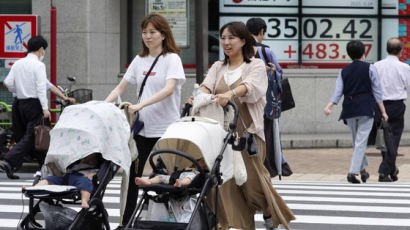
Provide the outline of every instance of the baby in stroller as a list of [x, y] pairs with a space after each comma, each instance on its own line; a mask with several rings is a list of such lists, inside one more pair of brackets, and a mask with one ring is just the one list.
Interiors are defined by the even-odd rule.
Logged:
[[39, 181], [35, 186], [48, 185], [70, 185], [75, 187], [80, 190], [81, 198], [81, 204], [82, 208], [89, 208], [88, 202], [90, 198], [92, 192], [94, 188], [92, 180], [97, 173], [103, 159], [99, 153], [93, 153], [78, 161], [69, 166], [66, 174], [63, 174], [56, 166], [54, 162], [49, 162], [47, 165], [55, 176], [48, 176], [44, 179]]
[[[199, 174], [199, 172], [195, 168], [193, 164], [192, 166], [181, 171], [176, 171], [173, 175], [161, 174], [156, 175], [153, 177], [147, 179], [147, 178], [136, 177], [135, 180], [136, 185], [141, 185], [162, 184], [172, 184], [176, 187], [181, 187], [189, 185], [195, 177], [195, 176]], [[201, 167], [203, 169], [207, 171], [208, 169], [204, 159], [202, 158], [201, 158], [197, 160]], [[180, 178], [174, 178], [178, 176]]]

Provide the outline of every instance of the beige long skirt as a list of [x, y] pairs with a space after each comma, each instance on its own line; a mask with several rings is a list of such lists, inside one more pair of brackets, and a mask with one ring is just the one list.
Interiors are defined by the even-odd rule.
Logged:
[[[247, 151], [243, 151], [242, 154], [245, 164], [247, 172], [247, 181], [241, 186], [236, 186], [234, 179], [229, 180], [220, 187], [218, 201], [218, 220], [221, 229], [236, 228], [248, 230], [255, 230], [255, 225], [254, 216], [257, 210], [266, 213], [270, 213], [275, 227], [281, 224], [287, 229], [290, 229], [288, 223], [295, 218], [293, 214], [284, 201], [272, 186], [271, 180], [268, 172], [263, 164], [266, 154], [265, 142], [255, 135], [259, 151], [257, 156], [248, 156]], [[214, 189], [207, 198], [209, 206], [214, 210]]]

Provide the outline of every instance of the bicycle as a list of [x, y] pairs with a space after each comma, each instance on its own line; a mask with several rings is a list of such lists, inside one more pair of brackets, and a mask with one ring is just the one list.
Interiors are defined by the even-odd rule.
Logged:
[[[68, 97], [75, 98], [77, 104], [78, 103], [84, 103], [89, 101], [92, 100], [92, 90], [90, 89], [83, 89], [85, 88], [76, 89], [72, 91], [72, 86], [76, 84], [76, 77], [70, 76], [66, 78], [68, 82], [68, 87], [66, 88], [61, 87], [63, 86], [57, 86], [57, 87], [64, 95]], [[62, 99], [58, 99], [51, 101], [56, 104], [59, 105], [60, 109], [55, 109], [49, 110], [52, 112], [61, 113], [64, 108], [69, 105], [70, 105], [69, 101], [66, 101]]]

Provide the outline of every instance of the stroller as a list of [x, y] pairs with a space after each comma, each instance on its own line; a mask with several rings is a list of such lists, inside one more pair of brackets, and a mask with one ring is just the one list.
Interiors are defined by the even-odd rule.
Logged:
[[[96, 153], [101, 156], [102, 161], [99, 165], [99, 169], [92, 181], [94, 186], [88, 203], [90, 207], [86, 209], [82, 209], [78, 212], [63, 206], [62, 204], [78, 204], [81, 199], [80, 191], [73, 186], [52, 185], [48, 186], [35, 186], [23, 189], [24, 195], [29, 198], [29, 212], [19, 225], [18, 229], [106, 229], [110, 229], [107, 212], [102, 201], [107, 185], [121, 166], [128, 175], [131, 159], [128, 144], [130, 133], [130, 127], [122, 111], [112, 104], [98, 101], [92, 101], [84, 104], [68, 106], [61, 115], [56, 125], [50, 132], [51, 140], [45, 163], [54, 162], [59, 170], [65, 174], [67, 167], [91, 154]], [[41, 172], [37, 172], [34, 184], [46, 176], [50, 175], [47, 166], [43, 166]], [[38, 222], [41, 218], [43, 213], [45, 226]], [[42, 189], [50, 186], [52, 189]]]
[[[234, 115], [227, 133], [217, 121], [208, 118], [191, 116], [184, 117], [169, 126], [164, 134], [158, 141], [153, 151], [148, 158], [149, 163], [153, 170], [153, 174], [168, 174], [173, 178], [186, 168], [192, 165], [200, 172], [192, 180], [190, 184], [182, 187], [176, 187], [172, 184], [161, 184], [139, 185], [143, 192], [142, 197], [138, 202], [132, 216], [125, 229], [152, 229], [185, 230], [192, 229], [199, 230], [217, 228], [217, 211], [213, 212], [208, 206], [205, 198], [212, 192], [211, 188], [215, 186], [215, 210], [217, 210], [218, 185], [233, 178], [232, 153], [232, 148], [227, 148], [228, 144], [234, 144], [236, 138], [234, 133], [238, 116], [237, 106], [229, 101], [228, 106], [233, 107]], [[191, 207], [187, 221], [182, 222], [178, 220], [178, 212], [184, 212], [187, 206]], [[197, 159], [204, 159], [209, 172], [200, 166]], [[175, 206], [173, 200], [185, 200], [189, 202]]]

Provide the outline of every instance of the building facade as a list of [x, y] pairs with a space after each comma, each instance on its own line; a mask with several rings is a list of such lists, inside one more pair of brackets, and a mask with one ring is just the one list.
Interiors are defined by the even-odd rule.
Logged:
[[[351, 0], [345, 1], [307, 0], [137, 0], [1, 0], [0, 14], [34, 14], [40, 16], [40, 32], [48, 41], [50, 37], [50, 6], [55, 6], [57, 10], [57, 84], [66, 85], [65, 76], [76, 76], [78, 80], [76, 88], [93, 88], [94, 99], [103, 100], [120, 80], [128, 65], [141, 48], [141, 38], [140, 21], [147, 13], [162, 13], [169, 20], [178, 43], [182, 49], [181, 56], [187, 75], [187, 81], [183, 88], [183, 101], [191, 94], [194, 84], [198, 78], [196, 70], [198, 57], [202, 57], [207, 66], [222, 57], [218, 39], [219, 27], [224, 23], [235, 20], [244, 21], [251, 17], [262, 17], [268, 25], [265, 41], [275, 53], [284, 69], [284, 77], [289, 78], [296, 104], [295, 108], [283, 113], [281, 119], [281, 129], [283, 134], [324, 134], [349, 133], [343, 122], [338, 122], [341, 105], [336, 106], [331, 117], [324, 116], [323, 109], [333, 92], [336, 78], [340, 68], [349, 62], [345, 49], [347, 42], [352, 39], [360, 39], [366, 44], [368, 61], [373, 62], [386, 56], [385, 43], [389, 37], [398, 37], [404, 42], [406, 49], [410, 50], [410, 2], [405, 0]], [[136, 102], [136, 87], [130, 87], [121, 100]], [[3, 80], [8, 70], [4, 59], [0, 59], [0, 76]], [[410, 64], [410, 51], [406, 51], [401, 60]], [[49, 69], [50, 63], [49, 51], [44, 61]], [[405, 132], [410, 132], [410, 122], [406, 122]], [[406, 113], [406, 120], [410, 119], [410, 113]], [[197, 38], [202, 33], [204, 38]]]

